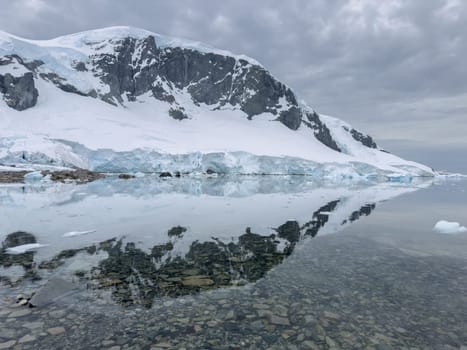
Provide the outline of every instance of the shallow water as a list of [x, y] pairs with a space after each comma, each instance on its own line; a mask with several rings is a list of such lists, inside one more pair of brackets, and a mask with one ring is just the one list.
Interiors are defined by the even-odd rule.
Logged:
[[[404, 184], [344, 184], [339, 187], [308, 181], [306, 177], [246, 177], [234, 179], [173, 179], [164, 181], [147, 177], [130, 180], [107, 179], [84, 185], [59, 184], [27, 187], [9, 186], [0, 188], [0, 236], [3, 246], [0, 256], [0, 347], [9, 345], [25, 349], [149, 349], [153, 348], [200, 349], [419, 349], [459, 349], [467, 344], [467, 234], [445, 235], [432, 231], [435, 222], [442, 219], [467, 224], [467, 185], [466, 181], [424, 182]], [[37, 242], [44, 247], [18, 255], [7, 254], [7, 247]], [[33, 293], [45, 294], [45, 301], [33, 308], [23, 305]], [[56, 291], [62, 281], [66, 288], [56, 293], [45, 292], [51, 285]]]

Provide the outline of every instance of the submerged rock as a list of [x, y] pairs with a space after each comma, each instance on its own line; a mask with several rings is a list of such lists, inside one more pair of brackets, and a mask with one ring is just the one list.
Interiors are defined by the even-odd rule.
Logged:
[[119, 174], [118, 178], [121, 179], [122, 179], [126, 180], [131, 179], [136, 177], [134, 175], [126, 174]]
[[199, 275], [197, 276], [191, 276], [183, 278], [181, 282], [185, 286], [209, 286], [214, 284], [214, 281], [207, 276]]
[[159, 177], [163, 178], [168, 177], [172, 177], [172, 174], [169, 172], [161, 172], [159, 176]]
[[23, 245], [35, 243], [37, 242], [35, 237], [33, 234], [26, 232], [20, 231], [9, 234], [6, 237], [2, 244], [3, 248], [10, 248]]
[[43, 306], [60, 298], [65, 296], [77, 288], [78, 287], [74, 284], [57, 277], [53, 277], [31, 298], [30, 303], [32, 306], [36, 306], [38, 307]]

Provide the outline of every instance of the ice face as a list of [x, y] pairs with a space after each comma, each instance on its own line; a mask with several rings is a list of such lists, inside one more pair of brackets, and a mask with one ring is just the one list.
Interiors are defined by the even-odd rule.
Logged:
[[[367, 163], [355, 161], [347, 162], [327, 162], [323, 163], [290, 156], [280, 156], [258, 155], [243, 151], [231, 152], [210, 152], [206, 153], [198, 152], [173, 154], [147, 149], [137, 149], [129, 151], [117, 151], [109, 149], [102, 149], [92, 150], [78, 143], [61, 140], [62, 141], [50, 141], [37, 152], [5, 152], [2, 158], [0, 152], [0, 161], [6, 164], [17, 164], [42, 166], [47, 165], [78, 167], [106, 173], [160, 173], [165, 172], [187, 174], [217, 174], [238, 175], [242, 174], [255, 175], [306, 175], [318, 180], [324, 180], [332, 182], [352, 181], [359, 182], [391, 181], [396, 182], [410, 182], [415, 176], [432, 176], [421, 168], [407, 166], [400, 168], [394, 166], [384, 169]], [[4, 141], [5, 146], [10, 150], [14, 149], [8, 142]], [[36, 175], [28, 175], [28, 179], [37, 179]]]

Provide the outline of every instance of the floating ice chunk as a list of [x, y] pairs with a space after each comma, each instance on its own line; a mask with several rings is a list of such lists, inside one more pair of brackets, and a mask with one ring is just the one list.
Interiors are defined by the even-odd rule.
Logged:
[[32, 244], [27, 244], [13, 247], [7, 248], [6, 251], [7, 253], [15, 255], [18, 254], [22, 254], [27, 252], [33, 250], [43, 247], [44, 247], [48, 245], [45, 245], [37, 243], [30, 243]]
[[406, 183], [410, 183], [412, 180], [412, 176], [407, 174], [402, 175], [398, 174], [392, 174], [387, 176], [388, 181], [391, 182]]
[[324, 215], [328, 216], [333, 212], [327, 211], [322, 211], [318, 213], [320, 215]]
[[457, 234], [465, 232], [467, 232], [467, 228], [463, 226], [462, 226], [457, 222], [451, 222], [443, 220], [439, 220], [435, 225], [433, 229], [439, 233], [446, 234]]
[[42, 171], [34, 171], [24, 175], [24, 180], [27, 182], [34, 182], [43, 180], [44, 176], [41, 172]]
[[68, 232], [63, 234], [63, 237], [72, 237], [84, 235], [96, 232], [96, 230], [89, 230], [87, 231], [74, 231]]

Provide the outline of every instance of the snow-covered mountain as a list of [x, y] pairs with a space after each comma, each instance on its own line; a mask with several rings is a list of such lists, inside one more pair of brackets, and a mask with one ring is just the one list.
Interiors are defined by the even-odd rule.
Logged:
[[341, 120], [321, 115], [304, 103], [300, 103], [292, 90], [273, 76], [260, 64], [251, 58], [212, 48], [199, 43], [170, 38], [143, 30], [127, 27], [113, 27], [69, 35], [50, 40], [28, 40], [0, 31], [0, 164], [14, 164], [71, 166], [106, 172], [206, 172], [262, 174], [306, 174], [321, 177], [382, 178], [408, 176], [433, 176], [431, 168], [399, 158], [380, 149], [370, 136], [360, 132]]

